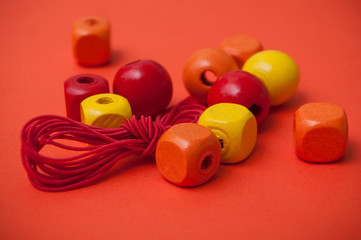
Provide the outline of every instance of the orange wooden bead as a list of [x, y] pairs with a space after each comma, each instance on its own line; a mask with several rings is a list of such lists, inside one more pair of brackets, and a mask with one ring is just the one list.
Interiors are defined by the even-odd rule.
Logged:
[[240, 67], [241, 67], [248, 58], [254, 54], [264, 49], [260, 41], [257, 39], [247, 35], [234, 35], [226, 38], [222, 41], [220, 48], [222, 50], [233, 57], [237, 62]]
[[214, 81], [219, 77], [228, 72], [239, 69], [237, 64], [235, 60], [229, 55], [219, 49], [205, 48], [193, 53], [187, 61], [184, 67], [183, 74], [183, 78], [184, 84], [189, 93], [199, 101], [204, 104], [208, 103], [207, 100], [208, 93]]
[[156, 150], [156, 164], [163, 177], [169, 181], [177, 185], [187, 187], [196, 186], [204, 183], [212, 177], [216, 171], [220, 163], [221, 153], [221, 147], [217, 137], [206, 127], [193, 123], [182, 123], [173, 126], [166, 131], [161, 137], [158, 142]]
[[299, 157], [307, 161], [314, 162], [329, 162], [334, 161], [342, 157], [346, 150], [348, 139], [348, 126], [346, 113], [344, 111], [340, 106], [329, 103], [309, 103], [302, 106], [295, 112], [294, 119], [294, 137], [296, 153]]
[[75, 57], [79, 64], [89, 66], [101, 65], [109, 61], [110, 57], [110, 26], [109, 22], [105, 19], [100, 17], [87, 17], [79, 20], [74, 23], [72, 32], [73, 50], [74, 57]]

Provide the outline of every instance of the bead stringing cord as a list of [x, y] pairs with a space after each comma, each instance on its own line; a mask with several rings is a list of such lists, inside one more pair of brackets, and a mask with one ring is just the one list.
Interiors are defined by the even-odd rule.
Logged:
[[[206, 108], [190, 97], [185, 99], [173, 107], [158, 115], [154, 118], [141, 116], [139, 119], [134, 116], [126, 121], [120, 128], [102, 128], [89, 126], [80, 122], [63, 117], [54, 115], [47, 115], [36, 117], [24, 125], [21, 135], [21, 154], [24, 167], [27, 172], [30, 182], [37, 188], [44, 191], [64, 191], [78, 188], [90, 185], [98, 181], [121, 159], [133, 155], [139, 155], [154, 156], [157, 142], [163, 132], [172, 126], [178, 123], [191, 122], [197, 122], [200, 115]], [[77, 155], [64, 158], [57, 158], [46, 156], [39, 152], [47, 145], [51, 145], [60, 149], [79, 152]], [[69, 144], [63, 143], [58, 140], [71, 140]], [[80, 146], [75, 146], [74, 141], [83, 144]]]

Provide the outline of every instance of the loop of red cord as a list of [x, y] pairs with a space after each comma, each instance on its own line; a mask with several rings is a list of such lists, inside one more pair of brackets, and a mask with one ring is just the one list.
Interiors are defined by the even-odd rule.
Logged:
[[[27, 172], [30, 182], [37, 188], [44, 191], [64, 191], [78, 188], [90, 185], [102, 178], [120, 159], [133, 155], [141, 155], [154, 156], [157, 141], [165, 130], [178, 123], [189, 122], [197, 122], [200, 115], [205, 110], [204, 106], [198, 103], [190, 97], [188, 97], [173, 107], [158, 115], [152, 121], [152, 117], [144, 117], [128, 119], [120, 128], [103, 128], [93, 127], [64, 117], [53, 115], [47, 115], [36, 117], [24, 125], [21, 135], [21, 154], [24, 167]], [[39, 152], [47, 145], [51, 145], [64, 150], [80, 152], [77, 155], [65, 158], [57, 158], [46, 156]], [[66, 144], [66, 142], [58, 140], [71, 140], [72, 144]], [[84, 143], [76, 147], [73, 141]]]

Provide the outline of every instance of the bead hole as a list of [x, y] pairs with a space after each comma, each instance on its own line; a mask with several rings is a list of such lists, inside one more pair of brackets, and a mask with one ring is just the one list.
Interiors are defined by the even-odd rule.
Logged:
[[201, 164], [201, 170], [203, 173], [207, 173], [210, 169], [211, 170], [213, 163], [213, 156], [209, 155], [207, 156], [203, 159], [203, 160]]
[[102, 97], [98, 99], [97, 102], [97, 103], [102, 104], [108, 104], [113, 102], [113, 99], [109, 97]]
[[217, 76], [215, 73], [209, 70], [207, 70], [203, 72], [201, 76], [201, 79], [203, 83], [204, 84], [208, 86], [212, 86], [214, 84], [218, 77]]
[[224, 148], [224, 140], [220, 138], [218, 138], [219, 142], [221, 146], [221, 150], [222, 149]]
[[77, 79], [78, 83], [85, 84], [89, 84], [94, 82], [94, 79], [90, 77], [81, 77]]
[[255, 104], [254, 104], [248, 109], [254, 114], [252, 115], [257, 116], [261, 113], [262, 109], [261, 107]]
[[87, 24], [91, 26], [96, 25], [97, 24], [97, 20], [93, 19], [88, 19], [84, 22]]

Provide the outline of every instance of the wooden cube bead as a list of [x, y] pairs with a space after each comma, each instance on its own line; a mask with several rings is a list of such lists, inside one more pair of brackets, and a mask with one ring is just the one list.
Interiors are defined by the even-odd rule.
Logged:
[[100, 76], [92, 74], [80, 74], [71, 77], [64, 82], [64, 90], [66, 106], [67, 117], [77, 121], [81, 121], [80, 114], [80, 103], [86, 98], [92, 95], [103, 93], [109, 93], [109, 86], [108, 81], [104, 78]]
[[301, 158], [307, 161], [314, 162], [329, 162], [334, 161], [342, 157], [346, 150], [348, 139], [348, 125], [346, 113], [344, 111], [340, 106], [329, 103], [309, 103], [302, 106], [295, 112], [294, 119], [294, 139], [296, 154]]
[[224, 39], [221, 44], [220, 49], [222, 50], [233, 57], [237, 62], [240, 67], [243, 65], [246, 60], [254, 54], [262, 50], [263, 48], [261, 42], [257, 39], [253, 37], [246, 35], [233, 35]]
[[109, 61], [111, 53], [110, 40], [110, 26], [109, 22], [105, 19], [100, 17], [88, 17], [77, 20], [74, 24], [72, 31], [73, 53], [75, 58], [79, 64], [87, 66], [94, 66], [103, 64]]
[[119, 128], [124, 121], [132, 117], [132, 113], [130, 105], [127, 99], [117, 94], [104, 93], [91, 96], [87, 98], [81, 102], [81, 121], [85, 124], [98, 127], [111, 128]]
[[206, 182], [214, 175], [220, 163], [221, 151], [221, 147], [215, 135], [207, 128], [194, 123], [183, 123], [172, 126], [162, 135], [157, 144], [156, 153], [156, 163], [159, 170], [163, 177], [169, 181], [177, 185], [187, 187], [197, 186]]
[[232, 103], [219, 103], [207, 108], [200, 117], [198, 123], [199, 124], [208, 128], [216, 135], [220, 142], [222, 147], [222, 154], [221, 163], [237, 163], [247, 158], [253, 150], [255, 146], [257, 138], [257, 123], [253, 114], [244, 106]]
[[217, 78], [226, 73], [234, 70], [238, 70], [239, 68], [235, 60], [229, 55], [222, 51], [218, 49], [209, 48], [205, 48], [193, 53], [187, 61], [184, 67], [183, 72], [183, 78], [184, 84], [189, 93], [195, 98], [202, 103], [205, 104], [207, 103], [207, 99], [208, 93], [213, 83]]

